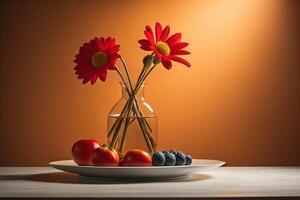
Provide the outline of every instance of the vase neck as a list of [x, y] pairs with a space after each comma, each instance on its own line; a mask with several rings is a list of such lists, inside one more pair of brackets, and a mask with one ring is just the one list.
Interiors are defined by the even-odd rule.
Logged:
[[[144, 100], [144, 87], [146, 83], [144, 82], [143, 82], [135, 96], [136, 96], [137, 99]], [[120, 82], [120, 83], [122, 91], [122, 98], [127, 99], [129, 98], [128, 91], [127, 93], [126, 87], [123, 81]]]

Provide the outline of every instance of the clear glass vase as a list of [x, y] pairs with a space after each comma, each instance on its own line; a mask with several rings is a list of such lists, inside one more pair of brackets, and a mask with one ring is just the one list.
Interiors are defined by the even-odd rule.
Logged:
[[[116, 149], [120, 154], [120, 155], [124, 155], [127, 151], [134, 149], [141, 149], [146, 151], [150, 153], [156, 151], [158, 139], [157, 134], [157, 116], [152, 108], [149, 103], [147, 103], [144, 97], [144, 91], [145, 81], [141, 86], [136, 94], [134, 99], [129, 97], [128, 93], [125, 86], [124, 82], [120, 82], [122, 90], [122, 96], [120, 100], [114, 105], [108, 116], [107, 127], [108, 134], [107, 135], [108, 145]], [[123, 108], [127, 106], [132, 108], [129, 110]]]

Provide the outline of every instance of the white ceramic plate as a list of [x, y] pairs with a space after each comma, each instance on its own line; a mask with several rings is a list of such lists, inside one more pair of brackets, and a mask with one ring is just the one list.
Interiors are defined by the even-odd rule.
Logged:
[[216, 160], [198, 159], [193, 159], [192, 165], [176, 166], [162, 166], [140, 167], [116, 167], [94, 166], [79, 166], [71, 160], [54, 161], [48, 164], [57, 169], [68, 172], [78, 174], [82, 176], [90, 177], [94, 177], [106, 179], [171, 179], [182, 178], [192, 173], [209, 170], [220, 167], [225, 164], [225, 162]]

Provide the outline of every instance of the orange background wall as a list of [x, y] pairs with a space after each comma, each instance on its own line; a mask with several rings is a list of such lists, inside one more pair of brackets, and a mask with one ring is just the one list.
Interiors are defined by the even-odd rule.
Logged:
[[159, 144], [161, 149], [173, 148], [191, 153], [195, 158], [208, 158], [225, 160], [230, 165], [300, 165], [300, 61], [299, 1], [269, 0], [241, 0], [136, 1], [43, 1], [1, 1], [1, 77], [0, 81], [1, 99], [0, 166], [12, 166], [47, 165], [48, 161], [70, 158], [70, 148], [73, 142], [80, 138], [93, 138], [105, 143], [106, 118], [110, 109], [120, 96], [117, 74], [110, 70], [107, 83], [97, 82], [94, 86], [81, 84], [74, 74], [72, 61], [82, 43], [96, 36], [115, 36], [121, 45], [121, 53], [126, 59], [135, 78], [141, 69], [141, 60], [145, 54], [139, 47], [137, 40], [143, 37], [144, 25], [153, 25], [157, 21], [171, 26], [171, 32], [183, 32], [183, 40], [190, 43], [189, 50], [193, 53], [186, 57], [193, 65], [190, 69], [176, 63], [170, 72], [161, 66], [149, 78], [146, 90], [146, 97], [159, 115]]

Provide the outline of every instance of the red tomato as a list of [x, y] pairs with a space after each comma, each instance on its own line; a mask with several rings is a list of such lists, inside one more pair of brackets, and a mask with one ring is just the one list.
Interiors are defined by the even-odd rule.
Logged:
[[119, 166], [123, 166], [123, 159], [120, 158], [119, 162]]
[[152, 166], [152, 158], [150, 154], [145, 151], [137, 149], [133, 149], [135, 150], [128, 151], [125, 155], [123, 161], [123, 166]]
[[74, 162], [78, 164], [79, 165], [92, 165], [92, 154], [94, 150], [100, 146], [95, 140], [91, 139], [82, 139], [73, 144], [72, 149], [72, 155]]
[[119, 164], [119, 156], [117, 152], [117, 151], [112, 148], [110, 148], [105, 145], [106, 146], [102, 146], [94, 150], [93, 154], [92, 155], [92, 164], [98, 166], [118, 166]]

